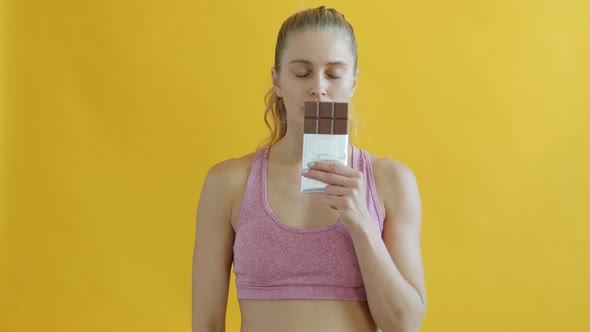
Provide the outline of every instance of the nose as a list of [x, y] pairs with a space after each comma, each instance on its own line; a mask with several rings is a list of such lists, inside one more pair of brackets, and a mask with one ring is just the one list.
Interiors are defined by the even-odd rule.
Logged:
[[325, 80], [321, 77], [317, 77], [313, 82], [311, 87], [309, 91], [310, 96], [314, 98], [320, 99], [324, 97], [326, 97], [326, 84]]

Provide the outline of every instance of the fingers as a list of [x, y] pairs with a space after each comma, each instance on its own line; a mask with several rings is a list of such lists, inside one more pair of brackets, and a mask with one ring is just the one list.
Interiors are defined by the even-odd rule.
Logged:
[[338, 163], [322, 162], [315, 162], [308, 164], [309, 169], [306, 169], [301, 173], [306, 177], [317, 180], [332, 185], [344, 187], [360, 187], [362, 184], [363, 175], [362, 173], [347, 166]]
[[332, 195], [327, 193], [324, 197], [324, 202], [331, 208], [337, 210], [349, 210], [356, 205], [355, 200], [356, 202], [355, 196], [349, 195]]
[[308, 178], [313, 179], [332, 185], [346, 187], [354, 185], [354, 179], [350, 178], [334, 173], [330, 173], [312, 169], [304, 170], [303, 175]]
[[316, 161], [308, 163], [307, 167], [310, 169], [318, 170], [326, 172], [329, 172], [345, 176], [352, 177], [356, 177], [363, 174], [362, 173], [352, 168], [342, 164], [335, 162]]
[[333, 185], [329, 185], [324, 189], [324, 193], [325, 195], [338, 196], [343, 196], [347, 195], [352, 194], [352, 190], [349, 188]]

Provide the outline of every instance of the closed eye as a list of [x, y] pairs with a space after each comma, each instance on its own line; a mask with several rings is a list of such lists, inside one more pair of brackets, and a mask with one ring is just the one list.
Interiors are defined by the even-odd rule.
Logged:
[[[299, 78], [304, 78], [309, 76], [311, 74], [309, 73], [294, 73], [295, 76]], [[340, 76], [331, 74], [327, 74], [326, 76], [331, 79], [339, 79], [342, 77]]]

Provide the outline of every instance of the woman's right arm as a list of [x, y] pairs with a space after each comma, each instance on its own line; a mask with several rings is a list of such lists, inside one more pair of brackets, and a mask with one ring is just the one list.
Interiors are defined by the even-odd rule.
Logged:
[[211, 332], [225, 331], [225, 320], [231, 264], [233, 254], [232, 249], [235, 234], [230, 222], [231, 210], [231, 199], [235, 192], [236, 185], [234, 172], [232, 172], [232, 161], [227, 161], [214, 166], [207, 174], [200, 197], [198, 206], [192, 272], [192, 332]]

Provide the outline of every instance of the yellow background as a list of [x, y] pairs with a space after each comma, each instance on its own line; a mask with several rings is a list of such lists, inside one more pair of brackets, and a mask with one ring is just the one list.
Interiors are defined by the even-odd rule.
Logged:
[[[342, 11], [356, 29], [359, 46], [360, 85], [353, 103], [362, 119], [356, 144], [376, 154], [397, 159], [412, 167], [418, 178], [423, 201], [423, 250], [429, 303], [423, 331], [589, 331], [590, 287], [590, 203], [590, 2], [586, 0], [361, 1], [145, 1], [5, 0], [0, 3], [0, 181], [0, 331], [188, 331], [190, 327], [191, 263], [197, 201], [206, 172], [214, 163], [251, 152], [267, 133], [262, 120], [263, 96], [269, 87], [276, 35], [283, 20], [297, 10], [325, 3]], [[239, 313], [232, 281], [228, 311], [228, 331], [238, 331]]]

